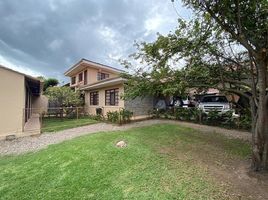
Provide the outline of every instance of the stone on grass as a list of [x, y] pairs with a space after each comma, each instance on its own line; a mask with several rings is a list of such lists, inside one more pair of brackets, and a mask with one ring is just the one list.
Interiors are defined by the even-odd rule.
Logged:
[[116, 143], [116, 147], [123, 148], [127, 146], [126, 142], [124, 141], [120, 141]]

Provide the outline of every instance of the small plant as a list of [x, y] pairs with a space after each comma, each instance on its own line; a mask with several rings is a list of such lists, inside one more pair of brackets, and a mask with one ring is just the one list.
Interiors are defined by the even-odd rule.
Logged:
[[126, 123], [130, 122], [132, 115], [133, 117], [133, 112], [130, 111], [125, 109], [122, 109], [122, 111], [121, 109], [119, 113], [120, 121], [119, 123]]
[[235, 118], [233, 116], [233, 111], [229, 110], [231, 111], [228, 111], [222, 114], [221, 117], [222, 121], [221, 119], [221, 124], [224, 126], [226, 126], [230, 128], [235, 128], [236, 126]]
[[119, 112], [117, 111], [110, 111], [108, 112], [107, 113], [107, 120], [113, 123], [119, 123]]
[[236, 127], [235, 118], [233, 116], [233, 111], [228, 111], [224, 113], [221, 113], [216, 110], [211, 110], [209, 113], [204, 115], [203, 120], [206, 124], [210, 125], [221, 126], [232, 128], [234, 128]]
[[103, 120], [103, 116], [99, 114], [95, 115], [89, 115], [88, 117], [91, 119], [98, 121], [102, 121]]
[[241, 115], [238, 121], [238, 122], [237, 126], [242, 129], [249, 130], [250, 130], [252, 125], [252, 121], [251, 114], [249, 109], [244, 109], [241, 113]]
[[208, 124], [212, 125], [216, 125], [220, 122], [221, 118], [221, 117], [218, 111], [216, 110], [210, 110], [206, 116], [205, 114], [205, 122]]
[[123, 109], [119, 111], [111, 111], [107, 112], [107, 120], [113, 123], [123, 124], [126, 123], [130, 122], [132, 115], [133, 117], [133, 112], [129, 111], [125, 109]]
[[197, 108], [187, 108], [179, 107], [175, 109], [175, 111], [174, 116], [175, 114], [175, 119], [179, 120], [194, 121], [199, 121], [201, 114], [201, 110], [200, 110]]
[[150, 111], [147, 113], [151, 116], [153, 117], [151, 118], [158, 119], [162, 117], [160, 116], [166, 112], [164, 110], [154, 109]]

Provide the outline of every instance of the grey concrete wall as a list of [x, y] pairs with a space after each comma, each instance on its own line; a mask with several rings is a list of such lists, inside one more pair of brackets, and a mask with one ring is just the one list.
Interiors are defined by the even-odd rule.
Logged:
[[154, 102], [154, 98], [152, 97], [148, 97], [140, 98], [142, 97], [138, 97], [132, 100], [125, 100], [125, 109], [133, 112], [134, 114], [134, 116], [148, 115], [148, 111], [152, 110], [153, 108]]

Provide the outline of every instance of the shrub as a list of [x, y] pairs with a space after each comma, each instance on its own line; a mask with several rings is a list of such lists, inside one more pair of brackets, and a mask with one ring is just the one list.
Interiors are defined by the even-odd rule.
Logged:
[[119, 111], [111, 111], [107, 112], [107, 120], [113, 123], [123, 124], [126, 123], [130, 122], [132, 115], [133, 117], [133, 112], [129, 111], [125, 109], [123, 109]]
[[113, 123], [118, 123], [119, 121], [119, 112], [117, 111], [111, 111], [107, 112], [107, 120]]
[[88, 115], [90, 119], [92, 119], [98, 121], [102, 121], [103, 120], [103, 116], [98, 114], [96, 115]]
[[153, 116], [151, 117], [157, 119], [160, 118], [160, 111], [156, 109], [152, 109], [154, 110], [151, 110], [147, 113], [151, 116]]
[[121, 111], [120, 109], [119, 116], [121, 119], [119, 120], [123, 123], [127, 123], [130, 122], [132, 115], [133, 117], [133, 112], [130, 111], [125, 109], [122, 109]]
[[179, 120], [194, 121], [199, 121], [200, 119], [201, 114], [203, 114], [200, 112], [202, 111], [197, 108], [187, 108], [179, 107], [175, 109], [175, 114], [174, 112], [175, 118], [175, 119]]
[[221, 113], [216, 110], [212, 110], [207, 114], [203, 115], [203, 122], [210, 125], [223, 126], [227, 127], [234, 128], [236, 127], [235, 118], [233, 116], [233, 111], [228, 111], [224, 113]]
[[238, 127], [242, 129], [249, 130], [250, 130], [252, 125], [252, 121], [251, 114], [249, 109], [244, 109], [241, 113], [241, 115], [238, 121]]

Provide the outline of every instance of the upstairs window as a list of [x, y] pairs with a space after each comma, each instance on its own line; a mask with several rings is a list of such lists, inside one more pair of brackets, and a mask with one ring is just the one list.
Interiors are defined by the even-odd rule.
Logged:
[[99, 103], [99, 96], [98, 91], [94, 92], [90, 92], [90, 105], [98, 105]]
[[114, 89], [106, 90], [105, 93], [105, 105], [118, 106], [119, 102], [119, 89], [117, 88], [118, 89]]
[[87, 70], [85, 70], [84, 73], [84, 85], [88, 84], [87, 83]]
[[76, 83], [76, 77], [75, 76], [71, 78], [71, 83], [72, 85]]
[[109, 74], [105, 73], [98, 72], [97, 77], [98, 82], [100, 80], [101, 80], [109, 78]]
[[80, 73], [79, 76], [79, 82], [83, 81], [83, 73]]

